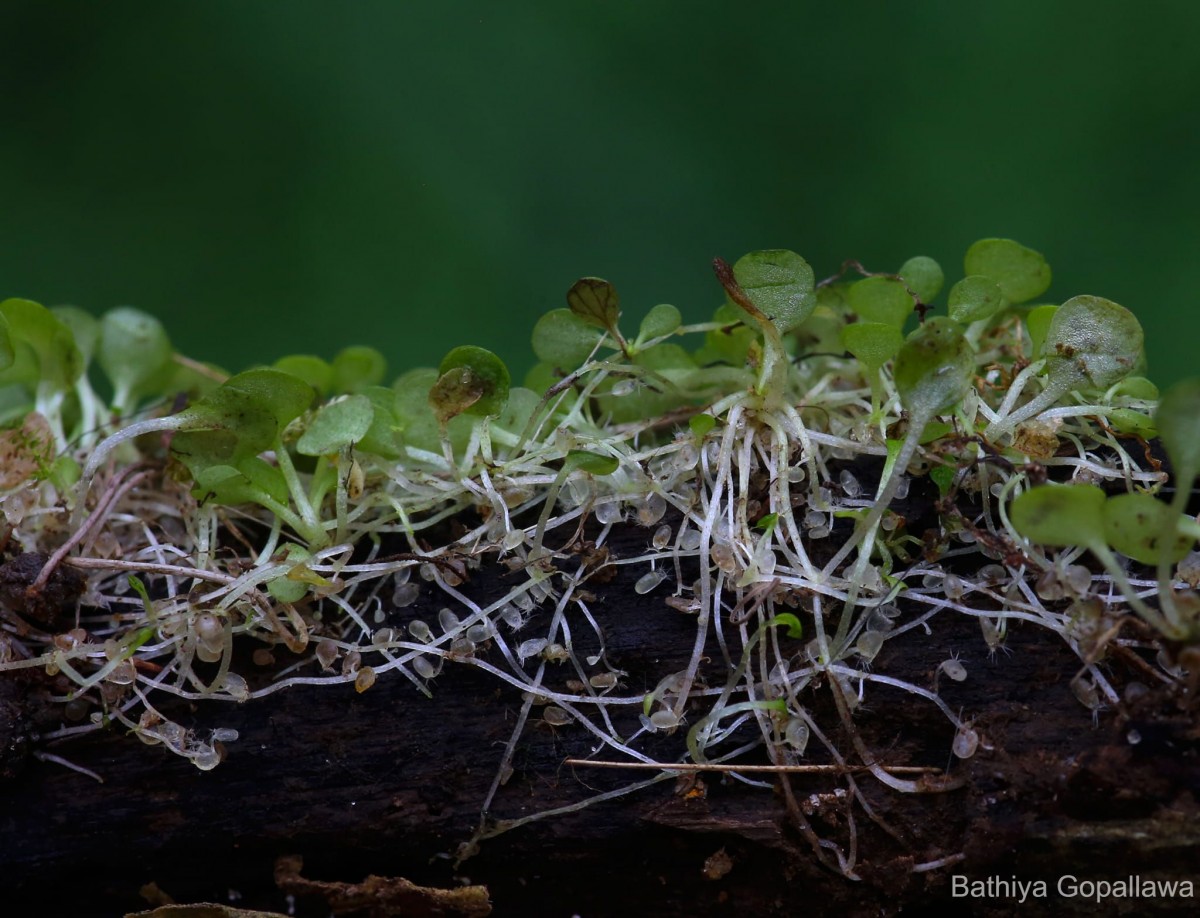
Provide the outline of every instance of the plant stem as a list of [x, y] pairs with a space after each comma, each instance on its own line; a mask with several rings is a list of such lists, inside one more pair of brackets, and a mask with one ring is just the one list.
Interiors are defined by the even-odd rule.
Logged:
[[[328, 543], [329, 538], [309, 499], [296, 471], [287, 448], [278, 441], [275, 445], [275, 454], [278, 466], [287, 484], [289, 492], [303, 522], [298, 531], [302, 533], [310, 544], [310, 548], [319, 548]], [[272, 500], [272, 511], [278, 513], [281, 506], [278, 502]], [[290, 525], [295, 525], [289, 520]]]
[[1128, 603], [1148, 624], [1164, 635], [1177, 637], [1179, 629], [1138, 597], [1113, 553], [1103, 541], [1097, 539], [1086, 546], [1101, 562]]

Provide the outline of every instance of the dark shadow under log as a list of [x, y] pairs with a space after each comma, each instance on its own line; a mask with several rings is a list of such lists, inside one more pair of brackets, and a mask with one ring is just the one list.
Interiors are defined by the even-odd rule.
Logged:
[[[522, 700], [517, 691], [466, 665], [450, 665], [434, 683], [432, 701], [392, 674], [361, 695], [350, 686], [290, 689], [241, 705], [197, 707], [188, 724], [235, 727], [241, 735], [211, 773], [122, 734], [94, 735], [47, 750], [104, 776], [103, 783], [21, 752], [38, 714], [39, 683], [0, 677], [6, 777], [0, 784], [0, 865], [7, 914], [114, 915], [149, 907], [138, 891], [151, 882], [178, 902], [212, 901], [286, 912], [288, 903], [272, 877], [278, 857], [302, 855], [305, 877], [354, 883], [373, 873], [429, 886], [486, 885], [497, 916], [753, 915], [922, 913], [939, 902], [978, 915], [1008, 915], [1019, 908], [1015, 897], [952, 899], [952, 877], [1044, 880], [1049, 894], [1026, 903], [1020, 913], [1109, 913], [1126, 906], [1140, 914], [1189, 913], [1197, 899], [1164, 896], [1119, 902], [1058, 895], [1058, 878], [1200, 880], [1200, 825], [1195, 794], [1200, 785], [1200, 725], [1181, 693], [1153, 686], [1133, 704], [1092, 717], [1068, 686], [1080, 664], [1056, 636], [1041, 628], [1013, 626], [1004, 650], [990, 659], [976, 620], [943, 613], [923, 632], [885, 646], [874, 668], [928, 687], [940, 662], [956, 652], [970, 668], [966, 682], [940, 685], [944, 700], [973, 721], [983, 743], [965, 762], [950, 757], [951, 728], [938, 712], [900, 692], [872, 691], [855, 721], [882, 762], [947, 768], [963, 786], [941, 794], [902, 795], [863, 775], [858, 785], [895, 838], [858, 810], [857, 882], [821, 867], [778, 793], [709, 773], [696, 781], [668, 779], [624, 797], [535, 822], [481, 842], [479, 852], [455, 867], [454, 853], [471, 837]], [[492, 815], [506, 819], [563, 806], [650, 776], [563, 764], [592, 754], [596, 741], [580, 727], [536, 724], [527, 729]], [[612, 582], [590, 584], [612, 662], [626, 672], [626, 688], [640, 693], [687, 660], [694, 620], [662, 603], [666, 585], [648, 596], [635, 595], [624, 569]], [[836, 835], [845, 824], [844, 778], [791, 776], [791, 787], [813, 828]], [[328, 915], [331, 907], [318, 896], [301, 896], [295, 902], [296, 915]], [[1109, 671], [1117, 684], [1138, 677], [1135, 662], [1115, 657]], [[436, 613], [436, 604], [395, 614], [394, 623]], [[941, 854], [948, 866], [917, 874], [911, 867]], [[483, 591], [503, 571], [484, 568], [472, 586]], [[683, 735], [662, 738], [663, 755], [679, 755]]]

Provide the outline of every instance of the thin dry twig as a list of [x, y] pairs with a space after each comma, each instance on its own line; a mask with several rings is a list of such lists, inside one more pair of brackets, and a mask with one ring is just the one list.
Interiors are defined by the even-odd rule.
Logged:
[[195, 568], [149, 562], [139, 562], [116, 559], [105, 559], [85, 557], [66, 558], [65, 563], [69, 566], [86, 569], [117, 570], [152, 573], [198, 579], [226, 585], [236, 582], [237, 578], [223, 573]]
[[[676, 771], [681, 772], [764, 773], [839, 774], [866, 772], [872, 770], [867, 766], [848, 766], [835, 764], [823, 765], [741, 765], [701, 763], [620, 762], [614, 761], [579, 759], [567, 759], [564, 764], [574, 766], [587, 766], [622, 769]], [[875, 766], [889, 773], [896, 774], [942, 774], [941, 769], [924, 766]]]
[[127, 493], [150, 474], [143, 464], [137, 464], [121, 471], [112, 479], [89, 518], [56, 550], [43, 567], [37, 578], [29, 588], [35, 592], [41, 590], [48, 582], [53, 572], [73, 548], [84, 541], [106, 517], [114, 505]]

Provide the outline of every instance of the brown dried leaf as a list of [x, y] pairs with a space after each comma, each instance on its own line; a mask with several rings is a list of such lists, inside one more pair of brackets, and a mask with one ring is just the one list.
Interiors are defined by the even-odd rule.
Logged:
[[620, 314], [619, 297], [614, 287], [608, 281], [594, 277], [585, 277], [577, 281], [568, 291], [567, 300], [571, 312], [590, 325], [608, 331], [613, 331], [616, 327]]
[[479, 377], [467, 366], [452, 368], [438, 378], [429, 392], [429, 402], [440, 424], [445, 425], [450, 419], [464, 412], [482, 398], [486, 391], [485, 381]]

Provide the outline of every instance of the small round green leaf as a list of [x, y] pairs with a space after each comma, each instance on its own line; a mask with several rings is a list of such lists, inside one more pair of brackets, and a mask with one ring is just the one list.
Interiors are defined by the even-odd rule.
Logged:
[[671, 334], [682, 324], [682, 317], [680, 312], [675, 306], [668, 304], [658, 304], [652, 308], [642, 321], [639, 328], [638, 341], [645, 341]]
[[493, 423], [493, 426], [519, 434], [525, 427], [541, 405], [541, 394], [526, 387], [517, 386], [510, 389], [508, 400], [503, 410]]
[[190, 471], [194, 478], [204, 469], [243, 461], [269, 447], [276, 429], [270, 418], [261, 413], [253, 414], [253, 409], [248, 409], [247, 413], [255, 417], [258, 422], [257, 426], [247, 423], [243, 423], [243, 431], [250, 428], [250, 435], [241, 437], [229, 430], [219, 427], [214, 415], [207, 414], [195, 423], [211, 425], [177, 432], [171, 442], [171, 451]]
[[964, 261], [965, 274], [987, 276], [999, 285], [1004, 296], [1012, 303], [1026, 302], [1044, 293], [1051, 283], [1051, 269], [1041, 254], [1010, 239], [991, 238], [978, 240], [968, 249]]
[[909, 335], [895, 358], [893, 377], [903, 407], [916, 419], [926, 422], [934, 415], [955, 405], [964, 398], [969, 388], [974, 365], [973, 354], [957, 322], [945, 317], [935, 317], [928, 320]]
[[1176, 563], [1189, 553], [1193, 540], [1178, 533], [1174, 524], [1179, 517], [1168, 505], [1145, 493], [1122, 493], [1109, 498], [1105, 504], [1103, 516], [1104, 536], [1109, 546], [1128, 557], [1145, 564], [1157, 564], [1160, 560], [1160, 554], [1164, 552], [1169, 563]]
[[80, 479], [82, 470], [74, 458], [69, 455], [60, 455], [51, 463], [47, 479], [57, 488], [62, 491], [74, 486]]
[[570, 450], [564, 460], [564, 467], [572, 471], [581, 471], [594, 475], [607, 475], [616, 471], [619, 466], [618, 459], [609, 455], [601, 455], [585, 450]]
[[344, 349], [336, 355], [332, 363], [332, 390], [339, 393], [356, 393], [367, 387], [381, 384], [386, 374], [386, 361], [380, 352], [373, 348], [364, 346], [352, 346]]
[[8, 366], [0, 370], [0, 384], [11, 382], [34, 386], [44, 382], [58, 389], [66, 389], [72, 386], [84, 370], [83, 358], [67, 325], [38, 303], [28, 300], [14, 298], [0, 302], [0, 315], [7, 321], [9, 341], [13, 356]]
[[432, 389], [438, 378], [438, 373], [434, 368], [422, 367], [410, 370], [398, 377], [392, 387], [395, 393], [394, 411], [404, 444], [425, 449], [435, 449], [440, 439], [438, 425], [429, 397]]
[[658, 371], [687, 371], [696, 369], [695, 359], [682, 346], [668, 342], [664, 342], [640, 351], [632, 360], [635, 365]]
[[240, 393], [250, 398], [255, 405], [270, 414], [281, 431], [289, 423], [309, 409], [314, 399], [313, 389], [306, 381], [272, 368], [257, 368], [237, 374], [226, 381], [213, 395], [225, 390]]
[[1157, 401], [1160, 396], [1159, 388], [1150, 380], [1143, 376], [1130, 376], [1120, 381], [1113, 389], [1112, 394], [1113, 398], [1126, 398], [1144, 401]]
[[788, 638], [797, 639], [803, 637], [803, 629], [802, 624], [798, 617], [794, 614], [784, 612], [773, 617], [765, 623], [764, 627], [785, 627]]
[[599, 343], [602, 334], [589, 325], [568, 309], [555, 309], [544, 314], [534, 326], [532, 337], [533, 350], [540, 361], [568, 372], [577, 368], [587, 361]]
[[318, 394], [323, 397], [333, 390], [333, 369], [329, 363], [320, 357], [309, 355], [288, 355], [275, 361], [274, 368], [297, 377], [309, 383]]
[[847, 323], [847, 315], [841, 311], [835, 311], [821, 301], [818, 296], [818, 305], [810, 316], [794, 333], [798, 353], [822, 354], [835, 352], [841, 347], [840, 333]]
[[366, 395], [359, 394], [332, 402], [319, 410], [296, 444], [297, 451], [303, 455], [314, 456], [333, 454], [360, 441], [370, 429], [374, 414], [373, 404]]
[[[309, 591], [309, 584], [302, 579], [285, 574], [267, 582], [267, 590], [276, 599], [282, 602], [295, 603], [302, 599]], [[293, 562], [294, 566], [302, 565], [311, 557], [311, 553], [306, 549], [294, 543], [290, 543], [284, 546], [287, 561]]]
[[929, 478], [937, 485], [940, 495], [944, 497], [948, 494], [952, 483], [956, 474], [956, 469], [952, 466], [945, 466], [939, 465], [933, 467], [929, 473]]
[[153, 316], [131, 307], [119, 307], [108, 312], [101, 318], [99, 339], [97, 347], [97, 361], [114, 386], [114, 405], [123, 410], [129, 409], [136, 398], [145, 394], [145, 387], [168, 368], [172, 358], [172, 347], [162, 324]]
[[916, 256], [907, 260], [901, 267], [898, 273], [910, 290], [924, 303], [931, 303], [939, 293], [944, 283], [944, 273], [939, 263], [929, 256]]
[[1181, 381], [1168, 388], [1161, 398], [1155, 416], [1158, 433], [1173, 467], [1176, 487], [1189, 488], [1200, 471], [1200, 377]]
[[877, 370], [898, 353], [904, 342], [904, 337], [901, 331], [894, 325], [876, 322], [859, 322], [845, 326], [841, 333], [842, 346], [871, 371]]
[[1156, 429], [1154, 420], [1143, 412], [1130, 408], [1118, 408], [1110, 410], [1104, 417], [1108, 425], [1119, 434], [1133, 436], [1138, 436], [1148, 440], [1156, 436]]
[[1059, 307], [1055, 304], [1046, 304], [1034, 307], [1025, 315], [1024, 320], [1031, 342], [1031, 354], [1040, 356], [1052, 320]]
[[243, 461], [275, 446], [281, 431], [293, 420], [308, 410], [314, 398], [313, 388], [298, 378], [274, 369], [258, 368], [234, 376], [179, 414], [182, 425], [172, 442], [172, 449], [196, 476], [199, 469], [222, 464], [240, 466]]
[[973, 275], [962, 279], [952, 287], [949, 295], [948, 310], [950, 317], [965, 324], [989, 318], [1001, 310], [1005, 304], [1005, 298], [1000, 287], [989, 276]]
[[698, 439], [703, 439], [716, 425], [716, 420], [712, 415], [705, 413], [695, 415], [689, 419], [689, 428], [694, 436]]
[[888, 277], [868, 277], [852, 283], [848, 290], [848, 304], [850, 309], [866, 322], [885, 323], [901, 328], [913, 310], [915, 305], [912, 297], [902, 282]]
[[100, 323], [92, 314], [75, 306], [64, 305], [51, 308], [51, 313], [68, 327], [71, 332], [73, 339], [81, 354], [83, 364], [87, 366], [93, 358], [100, 335]]
[[781, 333], [787, 333], [801, 324], [816, 307], [815, 278], [812, 268], [802, 257], [792, 251], [779, 249], [753, 252], [742, 257], [733, 266], [734, 277], [753, 305], [770, 320]]
[[239, 462], [237, 466], [227, 465], [208, 465], [192, 469], [195, 485], [193, 493], [200, 498], [214, 500], [221, 504], [232, 505], [247, 503], [262, 503], [264, 499], [285, 505], [289, 502], [289, 494], [285, 478], [279, 469], [257, 457], [250, 457]]
[[1008, 511], [1009, 519], [1018, 532], [1033, 542], [1054, 547], [1079, 546], [1086, 547], [1101, 540], [1106, 495], [1099, 487], [1090, 484], [1050, 485], [1033, 488], [1022, 493], [1011, 504]]
[[[952, 434], [957, 434], [959, 429], [954, 424], [936, 421], [930, 421], [924, 428], [920, 436], [919, 441], [920, 445], [927, 445]], [[892, 441], [888, 440], [889, 446]]]
[[396, 394], [393, 389], [381, 386], [366, 387], [359, 395], [367, 397], [372, 407], [372, 419], [367, 431], [356, 444], [356, 450], [389, 459], [398, 458], [402, 453], [401, 434], [404, 426], [395, 413]]
[[703, 366], [719, 363], [734, 367], [743, 367], [751, 347], [757, 344], [759, 336], [754, 329], [743, 322], [747, 315], [727, 300], [714, 311], [712, 321], [722, 323], [723, 327], [706, 333], [704, 344], [698, 348], [694, 354], [697, 364]]
[[[452, 373], [451, 386], [457, 388], [464, 396], [478, 390], [478, 397], [470, 397], [454, 415], [464, 411], [479, 416], [496, 416], [502, 411], [507, 401], [511, 382], [509, 371], [503, 361], [493, 353], [483, 348], [468, 345], [455, 348], [444, 357], [439, 367], [439, 378]], [[431, 402], [435, 404], [431, 390]], [[465, 375], [459, 371], [466, 371]]]
[[535, 392], [544, 394], [547, 390], [560, 381], [562, 377], [558, 375], [552, 365], [544, 361], [540, 361], [531, 367], [525, 376], [523, 382], [525, 387]]
[[1082, 294], [1072, 298], [1060, 306], [1052, 316], [1042, 348], [1042, 355], [1047, 358], [1047, 374], [1072, 376], [1097, 388], [1107, 388], [1132, 372], [1142, 355], [1143, 333], [1139, 322], [1129, 310], [1105, 298]]

